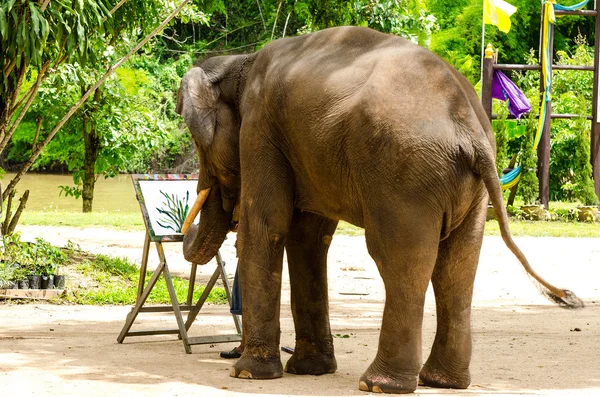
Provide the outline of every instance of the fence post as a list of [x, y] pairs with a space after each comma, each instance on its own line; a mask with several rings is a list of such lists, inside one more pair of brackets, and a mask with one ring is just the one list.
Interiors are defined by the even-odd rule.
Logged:
[[[539, 184], [539, 195], [541, 203], [547, 210], [549, 203], [549, 173], [550, 151], [551, 118], [552, 110], [551, 101], [547, 101], [546, 113], [543, 126], [543, 133], [538, 148], [538, 154], [537, 173]], [[552, 81], [553, 44], [553, 37], [554, 29], [553, 24], [549, 23], [546, 27], [542, 22], [540, 41], [543, 42], [543, 35], [548, 34], [549, 58], [548, 70], [550, 74], [550, 81]], [[540, 51], [540, 63], [541, 65], [540, 80], [541, 101], [545, 100], [543, 76], [543, 68], [546, 66], [542, 64], [543, 55]], [[544, 3], [544, 7], [551, 7], [552, 4]], [[542, 8], [542, 16], [545, 12], [545, 8]], [[541, 45], [540, 47], [541, 51], [544, 51]]]
[[492, 92], [493, 70], [494, 59], [493, 54], [493, 49], [491, 45], [492, 44], [488, 44], [485, 50], [485, 57], [482, 61], [483, 63], [482, 86], [481, 99], [483, 107], [486, 113], [488, 118], [491, 123], [492, 117]]

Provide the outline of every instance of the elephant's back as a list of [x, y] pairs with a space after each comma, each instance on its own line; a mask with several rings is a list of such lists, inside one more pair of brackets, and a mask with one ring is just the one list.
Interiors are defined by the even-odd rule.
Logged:
[[[258, 56], [254, 67], [260, 81], [253, 97], [265, 106], [256, 107], [267, 111], [271, 121], [284, 137], [286, 156], [297, 173], [295, 182], [301, 208], [335, 215], [340, 208], [354, 207], [354, 214], [364, 211], [357, 201], [344, 202], [348, 197], [361, 197], [368, 202], [371, 194], [399, 197], [417, 201], [438, 200], [458, 201], [457, 196], [450, 199], [448, 182], [461, 180], [465, 186], [459, 191], [470, 191], [480, 184], [462, 159], [459, 136], [456, 132], [457, 120], [472, 120], [474, 113], [463, 84], [450, 66], [434, 54], [401, 38], [362, 28], [332, 28], [309, 35], [277, 41], [265, 47]], [[333, 186], [322, 181], [340, 181]]]
[[327, 106], [327, 102], [335, 101], [344, 96], [357, 91], [373, 70], [375, 62], [385, 52], [394, 51], [415, 46], [403, 38], [360, 27], [336, 27], [305, 35], [273, 41], [258, 52], [253, 69], [253, 78], [260, 81], [261, 92], [260, 96], [271, 103], [285, 103], [292, 106], [297, 102], [310, 100], [314, 106], [322, 107]]
[[433, 53], [400, 37], [361, 27], [336, 27], [301, 36], [273, 41], [259, 52], [253, 69], [254, 79], [261, 82], [254, 87], [260, 87], [253, 97], [262, 100], [267, 106], [280, 105], [283, 109], [282, 118], [289, 121], [290, 115], [311, 113], [315, 122], [334, 121], [336, 117], [346, 117], [343, 111], [358, 107], [363, 111], [404, 118], [421, 113], [425, 108], [429, 116], [436, 118], [447, 117], [463, 107], [465, 95], [476, 95], [464, 92], [464, 77], [455, 73], [450, 65]]

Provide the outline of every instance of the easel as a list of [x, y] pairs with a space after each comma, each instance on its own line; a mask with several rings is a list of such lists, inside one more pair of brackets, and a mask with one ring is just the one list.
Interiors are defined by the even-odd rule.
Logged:
[[[224, 263], [219, 252], [215, 257], [217, 264], [216, 268], [197, 303], [193, 306], [193, 295], [197, 268], [197, 264], [191, 264], [187, 298], [185, 304], [180, 304], [177, 299], [170, 272], [164, 252], [163, 243], [168, 242], [183, 242], [183, 234], [156, 235], [146, 204], [146, 200], [139, 182], [144, 181], [192, 181], [198, 178], [192, 175], [131, 175], [136, 193], [144, 218], [146, 229], [137, 295], [136, 304], [128, 314], [124, 325], [117, 339], [120, 344], [126, 337], [137, 336], [171, 334], [177, 334], [182, 341], [186, 353], [191, 354], [191, 345], [241, 341], [241, 323], [238, 316], [232, 314], [237, 334], [196, 337], [188, 337], [188, 331], [199, 313], [209, 294], [220, 277], [223, 283], [229, 304], [231, 302], [231, 292]], [[138, 314], [142, 312], [170, 312], [174, 313], [177, 323], [177, 328], [133, 331], [130, 330]], [[144, 307], [145, 302], [162, 274], [170, 296], [171, 305]], [[144, 287], [150, 246], [153, 241], [155, 243], [159, 259], [159, 264], [153, 273], [147, 285]], [[182, 311], [188, 311], [187, 319], [184, 323]]]

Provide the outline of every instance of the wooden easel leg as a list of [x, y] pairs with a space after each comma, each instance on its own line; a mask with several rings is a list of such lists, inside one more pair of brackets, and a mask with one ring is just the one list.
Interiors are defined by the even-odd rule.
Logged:
[[143, 250], [142, 260], [140, 270], [140, 276], [138, 286], [138, 292], [137, 294], [138, 298], [141, 296], [144, 289], [144, 286], [147, 268], [148, 259], [150, 244], [150, 237], [148, 233], [146, 233], [145, 238]]
[[155, 270], [148, 284], [141, 294], [136, 300], [136, 304], [127, 316], [126, 321], [117, 339], [118, 343], [122, 343], [125, 337], [129, 331], [139, 312], [141, 308], [144, 304], [155, 285], [159, 277], [163, 272], [165, 266], [165, 262], [161, 261]]
[[160, 242], [155, 242], [159, 258], [163, 268], [163, 273], [164, 277], [170, 297], [180, 334], [180, 336], [183, 342], [186, 353], [191, 354], [192, 353], [190, 344], [189, 344], [187, 332], [180, 307], [172, 281], [171, 275], [167, 265], [166, 264], [166, 259], [162, 245]]

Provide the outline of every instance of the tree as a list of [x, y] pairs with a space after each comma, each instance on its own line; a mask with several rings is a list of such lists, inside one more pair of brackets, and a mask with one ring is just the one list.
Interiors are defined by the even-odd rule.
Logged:
[[[148, 61], [139, 62], [130, 61], [107, 80], [61, 129], [32, 166], [32, 170], [51, 170], [65, 166], [73, 176], [74, 186], [61, 186], [61, 194], [82, 198], [83, 212], [91, 212], [95, 181], [101, 177], [112, 177], [122, 172], [145, 172], [154, 165], [148, 163], [177, 144], [175, 151], [181, 151], [178, 145], [189, 141], [189, 137], [180, 137], [184, 132], [179, 128], [174, 110], [174, 88], [181, 77], [175, 69], [182, 63], [181, 73], [192, 64], [188, 56], [179, 59], [149, 72], [140, 67]], [[37, 120], [45, 114], [64, 114], [71, 104], [81, 96], [81, 86], [86, 88], [97, 80], [96, 72], [68, 64], [62, 66], [42, 87], [25, 120], [14, 134], [7, 158], [12, 164], [27, 161], [36, 140]], [[137, 55], [146, 59], [150, 58], [145, 55]], [[49, 120], [49, 125], [57, 121]]]
[[166, 54], [193, 52], [204, 56], [220, 52], [231, 52], [250, 51], [260, 48], [273, 39], [305, 33], [334, 26], [347, 25], [367, 26], [381, 31], [401, 35], [426, 46], [430, 33], [436, 28], [434, 16], [427, 10], [426, 1], [422, 0], [297, 0], [293, 1], [273, 0], [242, 0], [228, 3], [226, 8], [223, 3], [214, 5], [210, 27], [188, 20], [180, 19], [167, 30], [168, 34], [163, 35], [164, 50]]
[[[29, 109], [49, 71], [70, 59], [75, 59], [84, 64], [93, 53], [88, 38], [89, 33], [103, 29], [111, 14], [108, 8], [110, 4], [105, 0], [81, 0], [72, 6], [66, 3], [46, 0], [42, 2], [9, 0], [0, 4], [0, 65], [2, 72], [0, 80], [0, 153], [2, 153]], [[28, 195], [26, 190], [13, 220], [9, 221], [12, 209], [7, 209], [4, 225], [15, 224], [25, 206]], [[2, 194], [2, 201], [9, 197], [9, 207], [14, 195], [14, 188], [18, 180], [13, 180]], [[35, 82], [26, 90], [20, 90], [27, 76], [36, 71]], [[5, 228], [4, 233], [11, 231]]]
[[[84, 66], [97, 56], [96, 39], [110, 42], [110, 38], [122, 37], [128, 32], [132, 35], [143, 33], [139, 26], [154, 26], [151, 22], [160, 20], [160, 12], [171, 9], [170, 2], [131, 1], [121, 9], [126, 0], [122, 0], [109, 11], [110, 2], [103, 0], [79, 0], [71, 3], [46, 0], [42, 2], [9, 0], [0, 5], [1, 65], [3, 74], [0, 80], [0, 153], [4, 151], [16, 129], [26, 114], [48, 74], [67, 61], [75, 61]], [[118, 61], [112, 65], [96, 83], [92, 85], [46, 135], [44, 140], [33, 149], [31, 156], [12, 180], [2, 195], [3, 199], [11, 196], [19, 180], [29, 169], [58, 131], [119, 66], [164, 28], [190, 0], [183, 0], [181, 4], [170, 12], [154, 30]], [[20, 93], [25, 77], [34, 70], [38, 71], [35, 82], [26, 92]], [[21, 214], [17, 211], [15, 219]]]
[[[428, 0], [427, 5], [439, 22], [440, 30], [433, 33], [431, 49], [456, 67], [474, 84], [478, 81], [480, 77], [482, 18], [483, 6], [482, 0]], [[511, 17], [512, 27], [508, 34], [501, 32], [494, 25], [486, 25], [485, 43], [491, 43], [499, 53], [499, 63], [524, 63], [531, 49], [537, 52], [539, 48], [539, 36], [541, 12], [541, 2], [528, 0], [505, 0], [518, 8], [517, 12]], [[594, 37], [594, 18], [569, 16], [564, 18], [558, 18], [555, 24], [554, 47], [556, 51], [563, 50], [567, 51], [574, 50], [577, 46], [576, 38], [579, 33], [592, 42]], [[590, 2], [589, 7], [594, 7]]]

